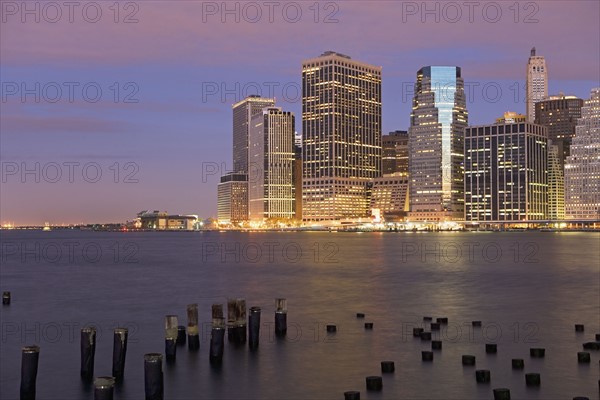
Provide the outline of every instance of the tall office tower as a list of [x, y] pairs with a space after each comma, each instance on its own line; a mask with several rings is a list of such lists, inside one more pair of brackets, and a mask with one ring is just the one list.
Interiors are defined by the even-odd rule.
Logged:
[[273, 107], [275, 103], [274, 99], [268, 98], [263, 98], [258, 95], [252, 95], [236, 103], [232, 106], [233, 112], [233, 172], [248, 173], [248, 145], [249, 123], [251, 118], [261, 113], [265, 107]]
[[571, 146], [571, 154], [566, 158], [565, 171], [565, 206], [567, 219], [600, 220], [600, 88], [596, 88], [591, 91], [591, 98], [585, 101]]
[[383, 136], [382, 137], [382, 174], [384, 175], [398, 173], [405, 175], [408, 175], [408, 131], [395, 131]]
[[562, 94], [548, 97], [540, 101], [535, 104], [535, 123], [548, 127], [548, 137], [559, 149], [559, 161], [563, 169], [565, 158], [570, 154], [569, 151], [572, 139], [575, 135], [575, 129], [578, 120], [581, 116], [581, 109], [583, 105], [583, 100], [574, 96], [566, 96]]
[[248, 213], [250, 221], [263, 222], [269, 220], [288, 220], [295, 217], [295, 191], [294, 180], [295, 158], [294, 133], [295, 121], [293, 113], [284, 111], [280, 108], [274, 107], [268, 107], [250, 120], [248, 156], [249, 165], [248, 180]]
[[565, 216], [564, 187], [564, 178], [563, 167], [560, 161], [559, 151], [559, 146], [555, 145], [553, 141], [549, 139], [548, 142], [548, 219], [553, 220], [564, 220]]
[[464, 181], [465, 201], [465, 221], [522, 221], [546, 219], [548, 206], [547, 177], [547, 127], [526, 123], [508, 123], [465, 128], [465, 177]]
[[369, 208], [367, 190], [370, 180], [381, 175], [381, 68], [353, 60], [348, 56], [329, 51], [314, 59], [305, 60], [302, 65], [303, 183], [303, 220], [308, 221], [336, 220], [368, 216]]
[[447, 220], [463, 220], [463, 143], [464, 129], [467, 125], [468, 116], [464, 91], [464, 82], [461, 76], [461, 68], [452, 66], [427, 66], [418, 71], [412, 110], [409, 137], [410, 218], [414, 220], [440, 221]]
[[217, 193], [218, 197], [217, 212], [218, 223], [226, 225], [230, 224], [235, 225], [247, 220], [248, 216], [248, 188], [247, 175], [234, 173], [232, 172], [221, 177], [220, 183], [218, 185]]
[[543, 56], [537, 56], [535, 47], [532, 48], [527, 67], [526, 84], [526, 109], [527, 121], [531, 123], [535, 123], [535, 103], [542, 100], [548, 96], [548, 78], [545, 60]]

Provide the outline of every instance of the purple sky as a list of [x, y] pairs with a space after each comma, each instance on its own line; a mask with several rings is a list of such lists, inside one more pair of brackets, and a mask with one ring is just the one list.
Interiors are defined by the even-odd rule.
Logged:
[[[219, 175], [231, 168], [231, 104], [248, 94], [275, 95], [279, 106], [296, 113], [297, 131], [301, 130], [299, 87], [301, 62], [331, 49], [356, 59], [383, 67], [383, 132], [408, 128], [412, 87], [417, 69], [427, 65], [460, 65], [468, 86], [469, 123], [488, 123], [508, 110], [524, 112], [524, 75], [530, 48], [536, 46], [539, 55], [547, 57], [551, 94], [562, 92], [588, 98], [590, 89], [600, 84], [600, 6], [598, 1], [563, 1], [511, 2], [474, 2], [471, 9], [463, 2], [428, 2], [429, 15], [423, 12], [422, 3], [393, 1], [281, 2], [227, 3], [231, 13], [225, 14], [220, 2], [180, 1], [122, 2], [117, 13], [112, 1], [92, 3], [84, 2], [72, 9], [57, 3], [29, 2], [32, 13], [26, 14], [21, 2], [3, 2], [0, 30], [0, 73], [2, 82], [0, 152], [3, 170], [0, 194], [0, 222], [18, 224], [116, 222], [134, 218], [136, 213], [147, 208], [177, 213], [194, 213], [203, 217], [216, 216], [216, 187]], [[40, 172], [21, 175], [24, 169], [35, 170], [38, 162]]]

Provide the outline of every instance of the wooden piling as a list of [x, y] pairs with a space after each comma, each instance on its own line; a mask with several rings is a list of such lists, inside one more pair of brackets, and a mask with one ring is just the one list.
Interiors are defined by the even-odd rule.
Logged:
[[164, 396], [164, 386], [163, 363], [163, 356], [159, 353], [149, 353], [144, 355], [144, 372], [145, 394], [145, 400], [163, 400]]
[[94, 381], [94, 400], [113, 400], [115, 380], [114, 377], [97, 377]]
[[193, 351], [198, 350], [200, 346], [199, 332], [198, 323], [199, 325], [198, 308], [198, 304], [194, 303], [187, 306], [187, 317], [188, 321], [187, 328], [187, 333], [188, 349]]
[[284, 298], [276, 298], [275, 325], [275, 334], [280, 337], [286, 335], [287, 331], [287, 300]]
[[166, 315], [165, 318], [165, 357], [168, 362], [176, 360], [177, 338], [178, 334], [178, 315]]
[[112, 374], [116, 382], [120, 382], [123, 378], [124, 374], [125, 363], [127, 347], [128, 335], [128, 329], [124, 328], [114, 328], [113, 343], [113, 357]]
[[218, 365], [222, 363], [224, 348], [225, 325], [225, 321], [223, 313], [223, 306], [220, 304], [212, 304], [212, 325], [210, 345], [209, 358], [211, 364]]
[[96, 327], [85, 327], [81, 329], [80, 336], [80, 350], [81, 356], [80, 375], [83, 380], [91, 382], [94, 375], [94, 363], [96, 343]]
[[31, 346], [22, 347], [21, 377], [20, 390], [20, 400], [35, 400], [36, 396], [36, 383], [38, 368], [40, 347], [35, 345]]

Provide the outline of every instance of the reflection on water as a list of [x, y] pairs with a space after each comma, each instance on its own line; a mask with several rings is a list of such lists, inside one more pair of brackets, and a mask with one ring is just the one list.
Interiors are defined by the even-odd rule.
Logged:
[[[95, 375], [111, 375], [112, 329], [123, 325], [131, 329], [124, 382], [115, 392], [118, 399], [143, 398], [143, 353], [164, 352], [164, 315], [177, 314], [184, 325], [186, 304], [199, 303], [201, 346], [199, 353], [189, 353], [185, 347], [178, 348], [177, 362], [165, 366], [165, 398], [186, 399], [343, 398], [343, 391], [358, 390], [365, 399], [441, 399], [492, 398], [492, 387], [509, 387], [514, 398], [549, 399], [598, 396], [598, 352], [593, 351], [591, 364], [578, 365], [576, 353], [599, 332], [600, 235], [589, 233], [550, 233], [528, 232], [486, 233], [457, 232], [437, 233], [321, 233], [302, 232], [226, 233], [104, 233], [65, 231], [40, 232], [2, 231], [0, 289], [12, 291], [12, 305], [2, 307], [0, 398], [18, 398], [21, 346], [37, 343], [41, 348], [37, 386], [39, 399], [92, 399], [93, 391], [79, 380], [79, 328], [94, 324], [98, 330]], [[215, 369], [208, 364], [211, 303], [225, 303], [228, 297], [244, 297], [250, 306], [263, 308], [259, 351], [226, 345], [222, 368]], [[422, 363], [420, 352], [431, 345], [413, 337], [411, 328], [423, 326], [423, 316], [448, 317], [449, 323], [432, 337], [443, 341], [443, 350], [435, 352], [433, 363]], [[274, 335], [274, 298], [288, 298], [288, 337], [278, 340]], [[382, 392], [366, 392], [365, 376], [380, 374], [381, 360], [395, 360], [396, 373], [384, 375]], [[540, 372], [542, 385], [534, 390], [525, 386], [525, 372]], [[491, 384], [476, 384], [474, 368], [491, 370]], [[545, 359], [529, 358], [529, 347], [546, 347]], [[476, 368], [461, 366], [462, 354], [476, 355]], [[511, 358], [525, 358], [525, 369], [518, 371], [511, 368]], [[486, 355], [485, 342], [499, 343], [497, 355]], [[575, 333], [574, 323], [585, 323], [585, 333]], [[326, 324], [337, 324], [336, 334], [326, 334]], [[374, 330], [364, 330], [364, 322], [374, 322]], [[472, 320], [482, 320], [482, 327], [472, 328]], [[366, 319], [356, 319], [356, 312], [365, 312]]]

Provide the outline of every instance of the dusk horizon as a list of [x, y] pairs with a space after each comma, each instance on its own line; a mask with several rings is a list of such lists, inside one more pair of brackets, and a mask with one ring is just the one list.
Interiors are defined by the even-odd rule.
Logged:
[[[413, 90], [417, 70], [426, 65], [454, 65], [462, 68], [470, 126], [491, 123], [506, 111], [525, 112], [525, 73], [527, 58], [533, 46], [548, 62], [550, 96], [562, 93], [588, 99], [591, 88], [600, 86], [598, 45], [597, 1], [539, 3], [534, 7], [522, 2], [518, 14], [503, 3], [500, 19], [493, 16], [493, 7], [464, 8], [461, 16], [438, 4], [440, 15], [424, 14], [410, 3], [379, 2], [384, 8], [358, 2], [321, 3], [318, 17], [305, 2], [298, 22], [292, 22], [292, 8], [286, 8], [289, 15], [274, 13], [272, 24], [264, 12], [258, 22], [250, 22], [250, 10], [240, 3], [240, 15], [222, 15], [212, 2], [157, 3], [122, 6], [118, 15], [105, 3], [98, 22], [90, 23], [93, 10], [84, 15], [74, 11], [72, 24], [66, 8], [57, 22], [51, 23], [53, 10], [40, 7], [39, 24], [33, 15], [21, 15], [22, 10], [4, 9], [1, 40], [2, 111], [0, 156], [4, 165], [0, 207], [0, 224], [26, 225], [119, 222], [133, 219], [138, 212], [147, 209], [179, 214], [197, 214], [201, 218], [216, 217], [218, 177], [231, 169], [231, 105], [251, 94], [276, 97], [276, 105], [296, 115], [296, 131], [301, 133], [301, 63], [330, 50], [348, 55], [354, 60], [382, 67], [382, 133], [408, 129]], [[41, 174], [37, 183], [34, 173], [21, 178], [21, 169], [35, 169], [38, 162]], [[53, 184], [57, 164], [63, 175]], [[563, 22], [564, 6], [573, 17]], [[76, 174], [69, 183], [69, 167]], [[103, 176], [92, 184], [98, 170]], [[55, 84], [63, 89], [58, 99]], [[102, 92], [96, 100], [94, 93], [98, 87]], [[82, 176], [84, 166], [92, 176]]]

